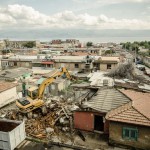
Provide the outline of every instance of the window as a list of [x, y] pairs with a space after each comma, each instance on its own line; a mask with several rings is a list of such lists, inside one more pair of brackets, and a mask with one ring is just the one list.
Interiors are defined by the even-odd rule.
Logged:
[[111, 64], [107, 64], [107, 69], [111, 69]]
[[135, 128], [131, 128], [123, 127], [123, 131], [122, 136], [124, 139], [132, 140], [136, 140], [137, 142], [138, 134], [138, 130]]
[[104, 79], [103, 81], [103, 85], [106, 86], [108, 86], [108, 79]]
[[17, 66], [17, 62], [15, 60], [14, 65], [15, 66]]
[[79, 68], [79, 64], [75, 64], [75, 68]]

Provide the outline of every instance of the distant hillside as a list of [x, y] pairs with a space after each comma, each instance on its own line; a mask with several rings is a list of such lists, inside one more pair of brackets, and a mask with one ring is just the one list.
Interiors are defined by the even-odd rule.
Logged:
[[6, 38], [13, 39], [46, 39], [63, 38], [93, 38], [110, 37], [150, 37], [150, 30], [122, 30], [118, 29], [114, 30], [111, 29], [107, 30], [95, 30], [77, 29], [49, 29], [51, 30], [45, 29], [36, 29], [32, 30], [24, 29], [20, 30], [14, 29], [12, 30], [0, 30], [0, 39]]

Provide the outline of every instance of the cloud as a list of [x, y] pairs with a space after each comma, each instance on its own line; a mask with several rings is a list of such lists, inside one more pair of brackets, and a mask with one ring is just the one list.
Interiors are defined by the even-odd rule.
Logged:
[[8, 5], [8, 6], [4, 8], [0, 8], [0, 27], [3, 28], [10, 28], [8, 27], [15, 28], [21, 28], [25, 27], [30, 28], [65, 28], [73, 28], [102, 29], [150, 29], [150, 24], [148, 21], [144, 21], [135, 19], [119, 19], [107, 17], [106, 15], [102, 14], [98, 16], [94, 16], [87, 14], [89, 13], [79, 14], [75, 14], [74, 12], [70, 11], [66, 11], [58, 13], [55, 14], [50, 16], [48, 15], [43, 14], [29, 6], [14, 4], [16, 5]]
[[98, 3], [107, 4], [111, 4], [115, 3], [113, 4], [118, 3], [127, 3], [125, 2], [132, 3], [138, 3], [149, 2], [149, 0], [110, 0], [112, 1], [108, 0], [97, 0]]

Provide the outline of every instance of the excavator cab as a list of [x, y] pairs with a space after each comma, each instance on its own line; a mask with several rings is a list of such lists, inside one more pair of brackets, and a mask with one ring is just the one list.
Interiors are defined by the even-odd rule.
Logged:
[[32, 99], [34, 100], [35, 99], [38, 97], [38, 87], [34, 86], [30, 88], [27, 90], [27, 96]]
[[30, 87], [27, 91], [27, 93], [26, 97], [24, 97], [20, 99], [19, 98], [16, 102], [17, 107], [18, 106], [21, 111], [22, 112], [24, 113], [29, 112], [33, 109], [41, 106], [44, 104], [44, 101], [40, 99], [38, 99], [38, 87], [36, 86], [32, 86], [34, 87]]

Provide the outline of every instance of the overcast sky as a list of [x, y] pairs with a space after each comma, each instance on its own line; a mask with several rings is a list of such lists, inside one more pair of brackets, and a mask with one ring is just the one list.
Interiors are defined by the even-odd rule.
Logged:
[[150, 29], [150, 0], [0, 0], [0, 29], [16, 29], [14, 28], [20, 29], [24, 28], [29, 29], [54, 29], [52, 28], [65, 29], [67, 28], [72, 29], [129, 29], [136, 30]]

